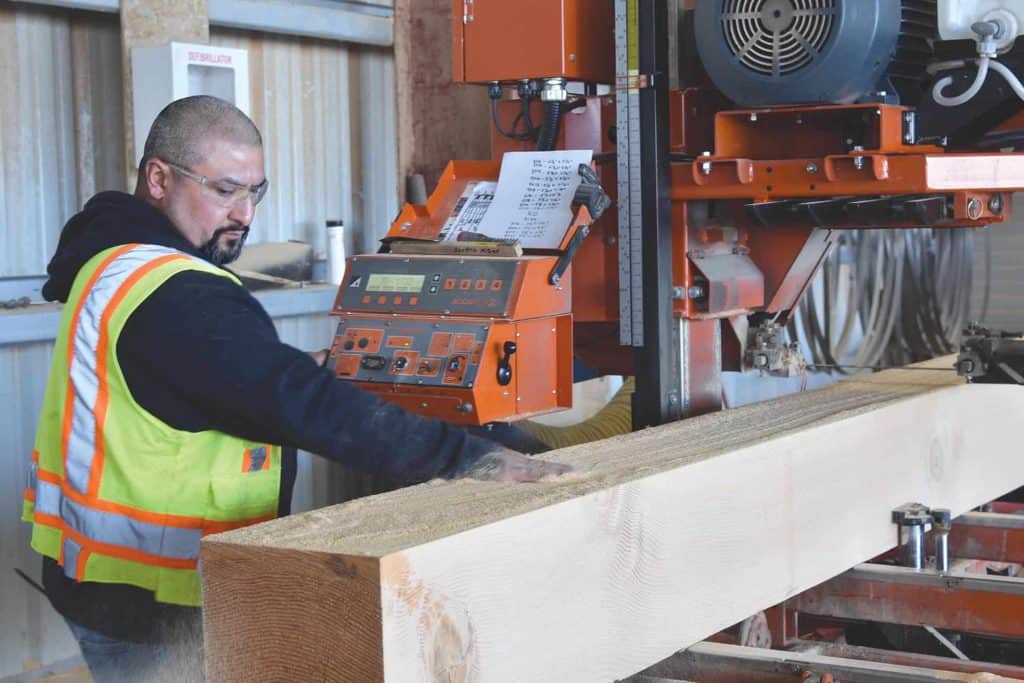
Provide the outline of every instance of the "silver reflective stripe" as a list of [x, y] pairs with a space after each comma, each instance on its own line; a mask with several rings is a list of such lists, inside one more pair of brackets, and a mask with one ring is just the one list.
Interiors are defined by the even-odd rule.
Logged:
[[96, 422], [95, 411], [101, 382], [106, 380], [97, 375], [98, 361], [97, 351], [103, 317], [117, 291], [132, 274], [152, 260], [169, 255], [181, 255], [203, 264], [201, 260], [173, 249], [152, 245], [141, 245], [125, 252], [112, 261], [100, 274], [82, 304], [75, 329], [70, 330], [69, 344], [72, 348], [70, 373], [71, 389], [73, 393], [71, 431], [68, 439], [65, 466], [65, 476], [73, 488], [82, 493], [87, 493], [91, 468], [96, 448]]
[[164, 526], [140, 521], [127, 516], [90, 508], [64, 497], [58, 486], [47, 482], [40, 482], [37, 488], [35, 510], [40, 513], [58, 516], [73, 530], [85, 537], [98, 542], [132, 549], [162, 557], [191, 560], [198, 557], [201, 530]]
[[33, 460], [30, 464], [26, 485], [29, 490], [35, 490], [36, 488], [38, 473], [38, 463]]
[[56, 517], [60, 517], [60, 509], [62, 497], [62, 493], [59, 486], [45, 481], [38, 481], [36, 488], [36, 497], [34, 509], [37, 513], [50, 515]]
[[63, 540], [63, 567], [65, 575], [72, 579], [79, 580], [77, 573], [77, 568], [78, 560], [81, 550], [81, 546], [69, 537], [65, 536]]
[[65, 497], [61, 504], [61, 516], [69, 526], [88, 538], [98, 542], [135, 549], [148, 554], [178, 559], [195, 559], [198, 555], [201, 530], [164, 526], [144, 522], [119, 514], [91, 509]]
[[250, 450], [250, 465], [248, 471], [251, 472], [256, 472], [263, 469], [267, 456], [267, 450], [266, 446], [261, 446]]

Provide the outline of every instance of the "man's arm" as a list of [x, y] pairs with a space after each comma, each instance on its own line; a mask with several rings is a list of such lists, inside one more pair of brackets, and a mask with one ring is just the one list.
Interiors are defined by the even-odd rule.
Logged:
[[417, 416], [335, 377], [306, 354], [280, 342], [271, 321], [253, 296], [225, 278], [193, 270], [174, 276], [146, 299], [128, 319], [118, 344], [118, 356], [132, 394], [141, 405], [174, 428], [190, 430], [215, 429], [247, 439], [297, 447], [404, 484], [440, 477], [468, 476], [523, 481], [563, 472], [570, 468], [540, 461], [523, 462], [525, 457], [445, 423]]

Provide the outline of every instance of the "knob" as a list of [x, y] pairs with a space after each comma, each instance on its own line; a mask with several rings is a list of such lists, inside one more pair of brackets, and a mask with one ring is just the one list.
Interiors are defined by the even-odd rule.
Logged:
[[512, 376], [510, 361], [511, 355], [517, 352], [517, 343], [510, 341], [506, 341], [503, 345], [503, 356], [499, 361], [497, 372], [497, 381], [499, 385], [506, 386], [510, 383]]
[[401, 356], [396, 358], [394, 362], [394, 368], [397, 370], [403, 370], [408, 366], [409, 360], [406, 356]]

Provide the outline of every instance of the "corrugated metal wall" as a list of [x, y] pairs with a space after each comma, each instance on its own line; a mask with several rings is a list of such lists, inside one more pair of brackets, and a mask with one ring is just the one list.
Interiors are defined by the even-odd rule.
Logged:
[[97, 189], [121, 188], [119, 164], [123, 154], [123, 109], [121, 105], [120, 39], [116, 17], [42, 7], [5, 4], [0, 9], [0, 83], [4, 84], [0, 109], [0, 277], [43, 274], [63, 222]]
[[[305, 240], [321, 251], [325, 242], [324, 220], [340, 218], [345, 221], [348, 252], [371, 250], [397, 212], [397, 158], [395, 128], [393, 60], [390, 51], [320, 41], [215, 29], [211, 33], [212, 44], [249, 49], [253, 119], [265, 134], [267, 171], [272, 187], [255, 220], [250, 242]], [[0, 115], [0, 277], [43, 274], [63, 222], [98, 189], [123, 189], [119, 168], [123, 154], [123, 112], [121, 104], [120, 41], [116, 16], [28, 5], [0, 5], [0, 81], [5, 87]]]
[[[211, 42], [250, 50], [253, 118], [265, 133], [267, 168], [272, 190], [258, 212], [250, 241], [306, 240], [323, 249], [325, 219], [344, 219], [348, 252], [371, 250], [397, 211], [397, 158], [395, 136], [393, 59], [390, 51], [311, 40], [213, 29]], [[5, 2], [0, 9], [0, 81], [4, 89], [0, 103], [0, 277], [43, 274], [64, 221], [97, 190], [122, 188], [120, 165], [123, 154], [120, 35], [116, 16]], [[78, 653], [65, 627], [46, 602], [13, 573], [14, 566], [38, 576], [39, 558], [28, 549], [28, 527], [18, 521], [26, 468], [52, 348], [50, 342], [0, 346], [0, 467], [4, 471], [0, 502], [0, 676], [21, 671], [25, 662], [51, 662]], [[319, 507], [359, 486], [359, 478], [338, 476], [341, 468], [303, 453], [294, 508]], [[300, 348], [323, 348], [333, 328], [325, 316], [314, 315], [276, 320], [284, 340]]]

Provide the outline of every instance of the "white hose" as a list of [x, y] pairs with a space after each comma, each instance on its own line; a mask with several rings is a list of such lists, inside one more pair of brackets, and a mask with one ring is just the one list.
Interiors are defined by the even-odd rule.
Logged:
[[1024, 100], [1024, 85], [1012, 70], [1000, 62], [993, 60], [990, 66], [1005, 79], [1020, 99]]
[[935, 101], [942, 106], [951, 107], [959, 106], [969, 101], [979, 92], [987, 77], [989, 69], [990, 57], [982, 56], [977, 60], [978, 70], [974, 81], [968, 90], [956, 97], [945, 97], [941, 92], [953, 82], [953, 78], [948, 75], [935, 83], [932, 91], [932, 95]]
[[926, 70], [928, 74], [935, 76], [938, 72], [965, 67], [968, 62], [963, 59], [954, 60], [934, 63], [927, 66]]

